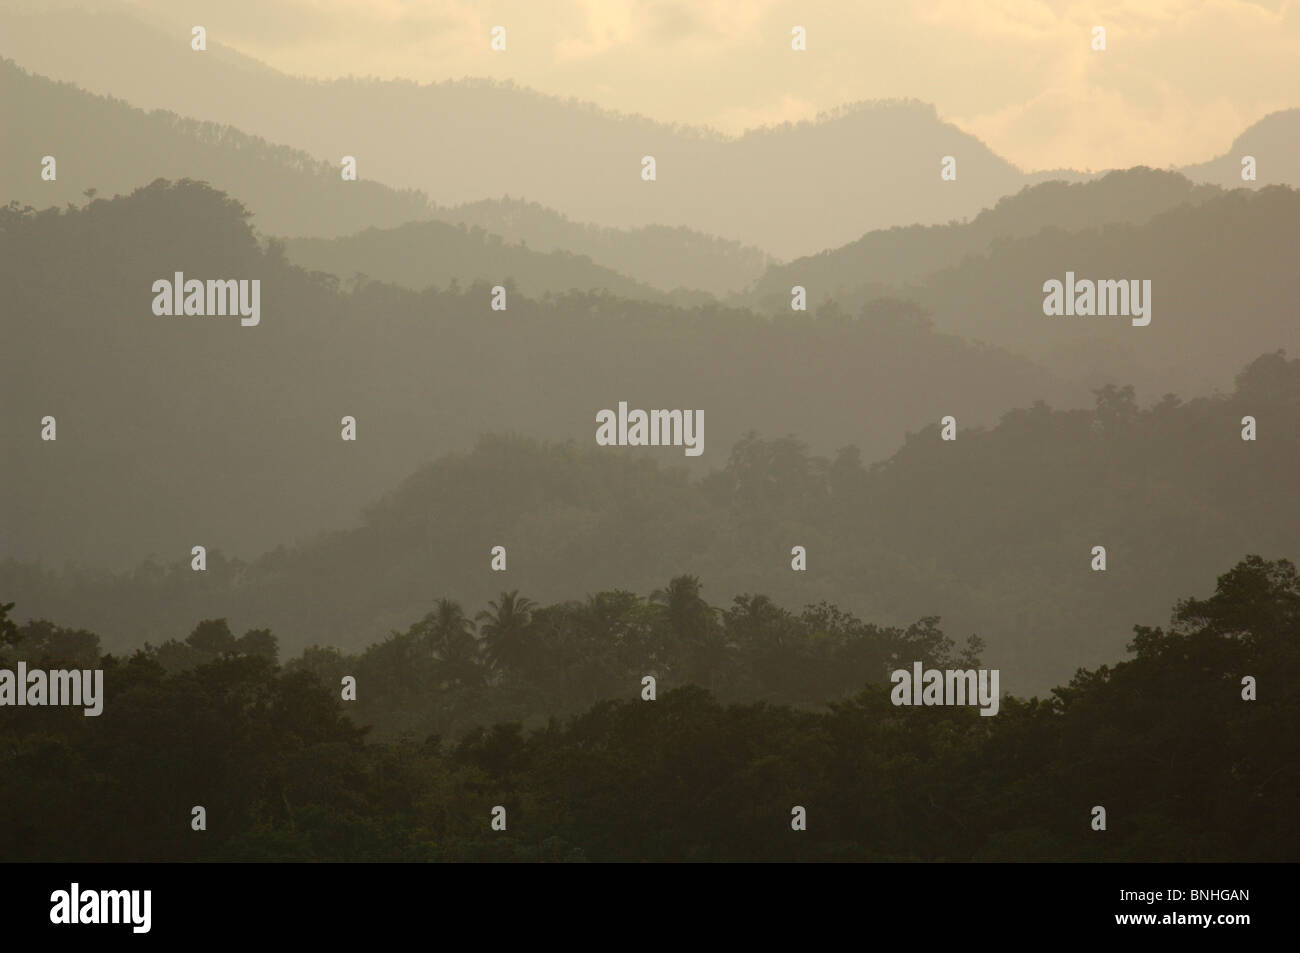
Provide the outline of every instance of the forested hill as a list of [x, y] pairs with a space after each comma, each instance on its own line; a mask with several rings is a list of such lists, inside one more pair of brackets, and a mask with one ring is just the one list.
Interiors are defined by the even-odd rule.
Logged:
[[[159, 177], [200, 179], [235, 195], [257, 212], [256, 225], [269, 234], [342, 235], [370, 226], [390, 226], [430, 217], [429, 199], [421, 191], [392, 189], [363, 174], [357, 181], [342, 181], [340, 159], [331, 162], [219, 123], [202, 121], [161, 110], [146, 112], [118, 99], [94, 95], [68, 84], [28, 73], [9, 60], [0, 59], [0, 181], [5, 185], [0, 200], [41, 207], [81, 201], [84, 193], [93, 189], [105, 197], [127, 193]], [[42, 177], [42, 157], [54, 157], [54, 180]]]
[[522, 242], [509, 242], [480, 228], [435, 221], [410, 223], [391, 229], [370, 229], [342, 238], [291, 238], [284, 241], [288, 259], [308, 269], [327, 272], [348, 283], [361, 275], [371, 280], [390, 282], [419, 292], [430, 287], [468, 286], [479, 282], [494, 285], [509, 280], [520, 293], [533, 297], [575, 290], [601, 292], [632, 299], [690, 304], [707, 302], [711, 297], [703, 292], [682, 291], [674, 295], [649, 286], [593, 262], [589, 257], [560, 250], [543, 252], [532, 249]]
[[[1300, 187], [1300, 107], [1274, 111], [1245, 129], [1237, 136], [1224, 154], [1208, 161], [1183, 167], [1182, 172], [1195, 180], [1219, 184], [1228, 188], [1257, 185], [1284, 184]], [[1243, 160], [1248, 155], [1256, 160], [1256, 182], [1242, 181]]]
[[[364, 150], [358, 158], [356, 180], [342, 179], [342, 152], [325, 159], [229, 126], [162, 110], [147, 112], [121, 100], [88, 93], [70, 84], [28, 73], [9, 60], [0, 59], [0, 169], [6, 192], [0, 199], [38, 207], [78, 203], [89, 189], [106, 198], [127, 193], [158, 178], [201, 180], [238, 198], [256, 214], [253, 223], [263, 234], [290, 236], [297, 244], [319, 242], [315, 257], [304, 262], [350, 279], [357, 271], [421, 289], [432, 283], [444, 284], [451, 268], [463, 285], [471, 283], [479, 271], [504, 265], [519, 274], [521, 287], [537, 287], [522, 270], [551, 270], [551, 280], [537, 291], [599, 286], [618, 294], [655, 298], [645, 284], [660, 292], [697, 288], [717, 295], [740, 289], [760, 274], [769, 257], [763, 251], [680, 227], [652, 226], [625, 230], [584, 224], [537, 204], [507, 197], [435, 207], [423, 191], [391, 188], [377, 177]], [[396, 263], [410, 266], [389, 275], [368, 251], [380, 235], [413, 243]], [[488, 234], [477, 240], [454, 240], [439, 222], [481, 229]], [[41, 165], [47, 155], [54, 159], [51, 179]], [[591, 257], [601, 268], [581, 267], [582, 256]]]
[[[1027, 190], [1002, 212], [989, 212], [989, 229], [1006, 229], [994, 238], [980, 223], [872, 234], [838, 252], [781, 266], [760, 286], [766, 293], [743, 300], [774, 312], [790, 311], [792, 285], [805, 286], [810, 305], [831, 300], [846, 313], [855, 313], [864, 303], [888, 294], [917, 302], [941, 330], [991, 344], [1044, 363], [1057, 373], [1093, 386], [1132, 383], [1146, 401], [1171, 391], [1186, 395], [1229, 389], [1234, 369], [1258, 354], [1280, 348], [1300, 350], [1300, 323], [1295, 320], [1300, 281], [1294, 236], [1300, 233], [1300, 192], [1285, 186], [1207, 194], [1171, 174], [1133, 171], [1111, 181]], [[1082, 316], [1044, 313], [1045, 282], [1065, 282], [1068, 271], [1081, 281], [1150, 282], [1150, 325], [1133, 327], [1133, 315]], [[1132, 221], [1115, 215], [1125, 196], [1133, 198]], [[1109, 221], [1089, 225], [1092, 204]], [[935, 267], [923, 277], [912, 278], [929, 260]], [[1074, 208], [1057, 223], [1052, 218], [1064, 208]], [[895, 262], [899, 277], [887, 276]]]
[[[1194, 204], [1179, 205], [1140, 225], [1117, 224], [1073, 233], [1047, 228], [1035, 236], [1001, 242], [985, 256], [966, 259], [961, 265], [935, 274], [905, 293], [933, 313], [937, 327], [1014, 349], [1016, 353], [1045, 360], [1050, 367], [1099, 380], [1132, 381], [1151, 400], [1168, 391], [1203, 393], [1230, 387], [1232, 369], [1260, 352], [1284, 348], [1293, 354], [1300, 350], [1300, 322], [1296, 322], [1296, 301], [1300, 299], [1300, 272], [1293, 235], [1300, 234], [1300, 191], [1280, 185], [1255, 191], [1240, 189]], [[1064, 281], [1067, 269], [1079, 279], [1151, 282], [1151, 321], [1147, 327], [1133, 327], [1128, 316], [1090, 317], [1048, 316], [1043, 313], [1045, 281]]]
[[577, 222], [552, 209], [521, 199], [508, 197], [433, 208], [431, 215], [442, 221], [476, 227], [510, 242], [519, 242], [538, 252], [567, 251], [592, 258], [594, 262], [664, 291], [698, 289], [720, 296], [744, 289], [760, 276], [771, 259], [764, 250], [680, 227], [650, 225], [638, 228], [620, 229]]
[[1143, 224], [1159, 213], [1184, 204], [1197, 204], [1222, 193], [1217, 186], [1196, 184], [1175, 172], [1139, 167], [1111, 172], [1086, 182], [1049, 181], [1027, 186], [1013, 195], [1004, 196], [968, 221], [933, 225], [916, 225], [871, 231], [852, 243], [771, 267], [738, 301], [765, 308], [788, 308], [791, 285], [805, 285], [814, 304], [830, 299], [846, 301], [864, 286], [912, 283], [940, 270], [960, 264], [968, 256], [986, 253], [1000, 240], [1032, 237], [1047, 227], [1072, 232], [1116, 223]]
[[[28, 69], [70, 80], [139, 105], [233, 126], [323, 158], [357, 154], [365, 175], [398, 187], [418, 188], [442, 205], [513, 195], [543, 204], [577, 220], [613, 227], [680, 226], [759, 247], [783, 259], [851, 242], [869, 228], [940, 222], [972, 215], [1031, 180], [975, 137], [940, 118], [935, 106], [910, 99], [853, 103], [810, 121], [758, 128], [732, 138], [698, 127], [656, 121], [508, 83], [474, 77], [433, 83], [348, 77], [324, 81], [288, 75], [223, 46], [215, 32], [201, 58], [172, 34], [120, 11], [48, 11], [26, 16], [0, 11], [0, 50]], [[955, 182], [939, 182], [940, 157], [960, 156], [961, 173]], [[642, 157], [650, 153], [658, 160], [656, 181], [641, 180]]]
[[[794, 607], [825, 600], [883, 624], [905, 624], [936, 614], [956, 640], [978, 633], [988, 645], [986, 659], [1007, 669], [1010, 691], [1038, 691], [1117, 653], [1132, 620], [1156, 622], [1177, 594], [1213, 578], [1215, 566], [1249, 553], [1300, 553], [1300, 500], [1293, 491], [1300, 466], [1300, 360], [1264, 355], [1242, 371], [1232, 394], [1183, 402], [1172, 396], [1142, 409], [1126, 387], [1101, 390], [1092, 410], [1054, 410], [1042, 403], [1009, 412], [991, 429], [970, 428], [958, 415], [955, 441], [942, 440], [938, 422], [909, 434], [902, 448], [881, 464], [866, 466], [852, 447], [829, 457], [813, 455], [797, 439], [748, 436], [732, 445], [726, 463], [701, 479], [631, 449], [596, 448], [587, 441], [548, 445], [520, 437], [484, 437], [471, 453], [444, 455], [367, 508], [362, 525], [244, 562], [210, 554], [206, 573], [190, 572], [188, 551], [121, 575], [44, 571], [13, 561], [0, 569], [0, 590], [23, 595], [20, 611], [94, 629], [115, 649], [182, 636], [198, 617], [228, 616], [239, 627], [271, 627], [291, 651], [316, 642], [352, 649], [410, 623], [450, 592], [469, 606], [482, 606], [506, 587], [535, 600], [556, 601], [619, 587], [648, 593], [679, 573], [699, 575], [711, 604], [724, 606], [737, 594], [761, 592]], [[491, 548], [506, 548], [507, 571], [491, 571]], [[792, 547], [806, 547], [807, 572], [792, 571]], [[1245, 416], [1256, 419], [1257, 440], [1241, 440]], [[1107, 549], [1106, 571], [1093, 571], [1096, 545]]]
[[[683, 308], [584, 290], [530, 299], [502, 274], [506, 310], [493, 310], [493, 282], [416, 292], [373, 281], [342, 288], [336, 278], [292, 266], [277, 243], [260, 244], [246, 209], [225, 194], [198, 183], [160, 181], [124, 197], [38, 212], [0, 208], [0, 278], [13, 316], [0, 360], [6, 408], [0, 429], [7, 456], [0, 487], [16, 504], [5, 520], [5, 553], [127, 568], [152, 553], [165, 563], [199, 543], [250, 559], [276, 545], [353, 523], [360, 509], [428, 461], [468, 448], [483, 433], [514, 432], [594, 446], [597, 413], [627, 400], [630, 407], [704, 410], [703, 455], [688, 458], [681, 447], [659, 448], [660, 463], [716, 468], [744, 432], [795, 433], [821, 454], [855, 442], [871, 460], [896, 450], [904, 434], [955, 410], [969, 427], [1036, 399], [1084, 404], [1088, 393], [1067, 388], [1029, 361], [933, 331], [913, 305], [875, 301], [862, 315], [809, 323], [806, 313], [772, 319], [720, 305]], [[260, 322], [248, 328], [235, 316], [155, 316], [153, 284], [178, 272], [188, 279], [260, 281]], [[40, 421], [50, 415], [58, 420], [58, 442], [41, 441]], [[344, 415], [357, 419], [356, 443], [339, 439]]]

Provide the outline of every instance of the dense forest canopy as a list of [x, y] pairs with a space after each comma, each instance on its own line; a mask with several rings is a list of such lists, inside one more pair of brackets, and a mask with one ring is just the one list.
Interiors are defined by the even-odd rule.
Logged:
[[[599, 592], [580, 603], [536, 607], [514, 592], [501, 595], [474, 623], [453, 600], [356, 656], [313, 650], [280, 666], [274, 634], [259, 630], [235, 637], [223, 619], [204, 620], [182, 641], [101, 659], [97, 636], [41, 621], [17, 625], [0, 610], [0, 664], [103, 666], [108, 700], [97, 719], [69, 709], [9, 709], [0, 725], [0, 797], [11, 821], [0, 827], [0, 853], [12, 860], [778, 860], [1290, 860], [1300, 835], [1292, 802], [1300, 771], [1300, 582], [1293, 563], [1250, 556], [1221, 577], [1212, 597], [1179, 600], [1169, 628], [1136, 626], [1127, 661], [1083, 671], [1045, 698], [1004, 698], [996, 718], [982, 718], [973, 707], [897, 707], [884, 676], [894, 664], [979, 665], [976, 643], [959, 652], [928, 619], [904, 631], [865, 624], [826, 604], [795, 614], [756, 594], [720, 612], [702, 603], [698, 579], [678, 577], [646, 599], [624, 592]], [[190, 808], [199, 803], [212, 819], [205, 837], [190, 836]], [[660, 673], [661, 695], [642, 701], [641, 675]], [[356, 702], [342, 701], [339, 673], [357, 678]], [[490, 830], [490, 811], [500, 804], [509, 814], [507, 831]], [[791, 836], [791, 807], [805, 807], [808, 830]], [[1088, 825], [1095, 804], [1109, 812], [1104, 836]], [[1246, 675], [1258, 682], [1258, 701], [1243, 698]], [[577, 714], [544, 720], [559, 703]]]

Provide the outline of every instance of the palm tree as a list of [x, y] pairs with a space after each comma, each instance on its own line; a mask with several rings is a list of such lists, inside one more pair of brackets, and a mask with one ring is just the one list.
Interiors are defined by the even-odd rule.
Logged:
[[682, 575], [673, 578], [665, 589], [656, 590], [651, 596], [650, 602], [659, 607], [661, 617], [677, 640], [688, 642], [697, 637], [711, 616], [712, 610], [700, 596], [701, 583], [697, 576]]
[[446, 683], [467, 685], [481, 683], [484, 674], [480, 665], [481, 647], [474, 633], [474, 624], [465, 614], [459, 603], [442, 597], [424, 621], [426, 643], [435, 662], [439, 680]]
[[498, 600], [489, 602], [490, 610], [481, 610], [476, 617], [481, 623], [480, 629], [484, 642], [487, 658], [494, 668], [503, 671], [524, 669], [536, 654], [530, 631], [531, 615], [536, 603], [525, 597], [519, 597], [517, 590], [502, 593]]
[[670, 657], [676, 670], [684, 673], [687, 678], [712, 690], [717, 675], [728, 668], [734, 647], [717, 624], [716, 613], [700, 596], [701, 585], [697, 576], [682, 575], [671, 579], [666, 589], [656, 590], [651, 596], [651, 603], [658, 607], [660, 619], [669, 631]]

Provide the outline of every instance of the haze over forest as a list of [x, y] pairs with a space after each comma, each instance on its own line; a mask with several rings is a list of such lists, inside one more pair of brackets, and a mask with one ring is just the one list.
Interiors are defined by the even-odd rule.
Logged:
[[[80, 8], [0, 5], [0, 318], [0, 606], [0, 647], [92, 661], [110, 652], [126, 684], [171, 697], [204, 671], [324, 706], [342, 675], [357, 671], [385, 690], [321, 728], [320, 744], [355, 745], [354, 723], [395, 744], [434, 738], [410, 764], [462, 786], [461, 770], [506, 771], [490, 751], [573, 757], [568, 736], [541, 740], [493, 725], [580, 716], [566, 731], [649, 731], [621, 708], [643, 667], [683, 693], [672, 702], [730, 732], [752, 715], [712, 705], [772, 703], [791, 724], [858, 731], [890, 669], [911, 651], [937, 664], [998, 667], [1016, 724], [1036, 724], [1030, 695], [1123, 707], [1103, 684], [1113, 670], [1153, 683], [1175, 642], [1139, 638], [1124, 669], [1135, 626], [1162, 626], [1210, 659], [1239, 615], [1256, 628], [1224, 655], [1293, 671], [1294, 560], [1300, 555], [1300, 192], [1300, 109], [1284, 107], [1232, 131], [1230, 148], [1172, 168], [1024, 170], [917, 98], [846, 101], [815, 119], [726, 132], [627, 113], [492, 78], [372, 79], [294, 76], [240, 51], [213, 29], [202, 52], [147, 4]], [[597, 445], [597, 413], [620, 406], [701, 413], [703, 448]], [[158, 314], [153, 285], [184, 278], [260, 282], [260, 318]], [[1045, 281], [1149, 282], [1149, 318], [1045, 314]], [[1042, 821], [1025, 848], [1012, 824], [962, 847], [967, 857], [1087, 856]], [[511, 760], [518, 784], [569, 804], [557, 779]], [[225, 844], [223, 858], [277, 854], [260, 832]], [[604, 857], [635, 856], [617, 837], [582, 848]], [[468, 833], [444, 857], [492, 855]], [[744, 854], [744, 837], [720, 838], [722, 856]], [[554, 817], [556, 843], [587, 843]], [[874, 857], [908, 855], [908, 848], [873, 843]], [[847, 839], [819, 856], [858, 856]], [[794, 546], [806, 549], [807, 571], [792, 571]], [[1134, 842], [1129, 857], [1168, 856]]]

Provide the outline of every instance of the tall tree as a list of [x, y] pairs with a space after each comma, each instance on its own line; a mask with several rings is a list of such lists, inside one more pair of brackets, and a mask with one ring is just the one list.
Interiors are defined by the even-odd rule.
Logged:
[[518, 596], [518, 590], [502, 593], [498, 599], [489, 602], [489, 609], [480, 611], [476, 617], [481, 623], [480, 630], [483, 637], [486, 654], [492, 666], [501, 672], [517, 672], [526, 670], [530, 662], [536, 659], [536, 648], [531, 639], [531, 618], [535, 603], [528, 598]]
[[435, 610], [425, 618], [427, 644], [434, 660], [439, 679], [444, 683], [464, 685], [480, 684], [485, 677], [480, 663], [481, 646], [475, 635], [474, 622], [467, 617], [459, 603], [445, 598], [440, 598], [435, 605]]

